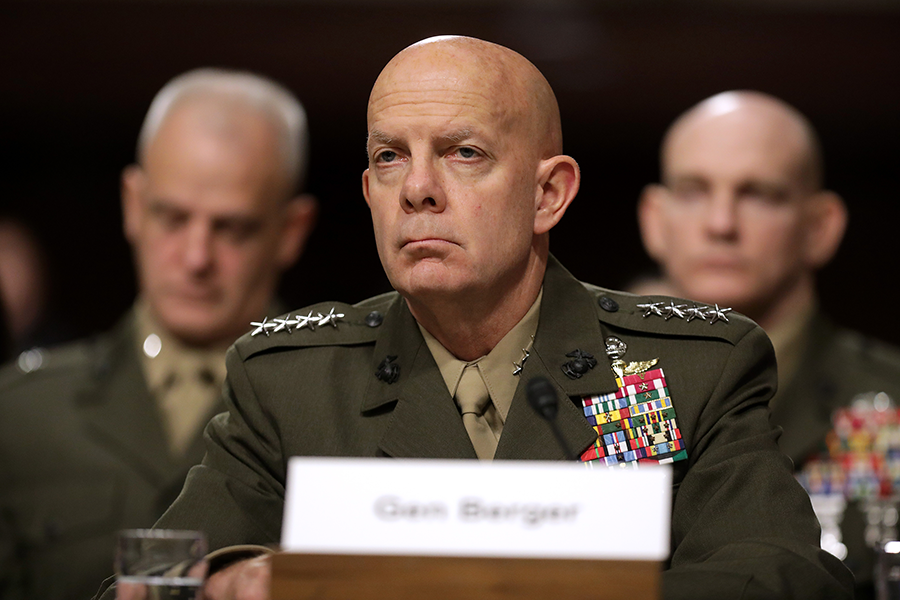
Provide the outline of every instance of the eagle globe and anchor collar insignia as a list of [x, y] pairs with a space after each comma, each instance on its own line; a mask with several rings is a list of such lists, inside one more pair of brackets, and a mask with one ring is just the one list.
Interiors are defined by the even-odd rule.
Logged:
[[650, 462], [664, 464], [686, 459], [687, 454], [677, 421], [663, 370], [653, 368], [658, 363], [658, 359], [625, 363], [621, 358], [626, 353], [627, 345], [615, 336], [606, 339], [607, 354], [611, 361], [611, 368], [616, 376], [617, 391], [608, 394], [582, 397], [582, 405], [585, 416], [598, 435], [597, 441], [581, 455], [581, 460], [589, 466], [600, 465], [626, 467], [636, 467], [641, 463]]

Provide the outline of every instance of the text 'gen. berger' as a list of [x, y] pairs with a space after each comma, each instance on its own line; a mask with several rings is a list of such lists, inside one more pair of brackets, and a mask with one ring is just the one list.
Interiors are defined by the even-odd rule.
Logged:
[[[580, 509], [579, 504], [537, 503], [492, 503], [479, 498], [468, 497], [460, 500], [453, 516], [460, 521], [466, 523], [490, 522], [495, 523], [517, 521], [528, 527], [537, 527], [543, 525], [556, 525], [577, 520]], [[448, 520], [451, 516], [451, 511], [446, 503], [439, 501], [416, 501], [404, 500], [396, 496], [386, 495], [376, 499], [372, 507], [376, 517], [384, 521], [409, 521]]]

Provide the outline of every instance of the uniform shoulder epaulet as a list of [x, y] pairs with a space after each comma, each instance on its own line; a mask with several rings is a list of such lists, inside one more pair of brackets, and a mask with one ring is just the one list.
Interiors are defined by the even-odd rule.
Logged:
[[370, 298], [354, 305], [338, 302], [322, 302], [299, 309], [274, 318], [267, 318], [251, 323], [251, 329], [235, 343], [235, 348], [244, 359], [270, 349], [281, 348], [363, 344], [374, 342], [390, 306], [400, 297], [397, 293], [390, 293]]
[[863, 371], [868, 371], [874, 374], [889, 374], [894, 387], [900, 386], [900, 348], [891, 345], [857, 331], [837, 326], [833, 341], [828, 348], [831, 359], [840, 362], [853, 364], [855, 369]]
[[602, 322], [619, 328], [665, 335], [720, 338], [735, 343], [757, 326], [752, 320], [728, 307], [659, 295], [642, 296], [620, 291], [616, 291], [585, 284], [586, 288], [595, 295], [598, 317]]
[[94, 351], [93, 344], [85, 340], [81, 340], [48, 349], [40, 347], [31, 348], [22, 352], [0, 368], [0, 390], [7, 389], [16, 385], [29, 383], [38, 379], [55, 376], [69, 371], [73, 369], [82, 370], [90, 364]]

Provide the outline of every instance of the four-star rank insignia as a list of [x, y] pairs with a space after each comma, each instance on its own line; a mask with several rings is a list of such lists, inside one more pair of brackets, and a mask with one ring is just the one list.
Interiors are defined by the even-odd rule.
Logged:
[[687, 454], [662, 369], [647, 370], [658, 362], [654, 360], [639, 362], [619, 365], [619, 369], [614, 368], [618, 390], [612, 393], [582, 398], [584, 414], [599, 436], [595, 444], [581, 455], [582, 462], [610, 466], [635, 466], [643, 462], [666, 463], [687, 459]]
[[314, 317], [311, 311], [306, 315], [296, 314], [293, 319], [289, 314], [284, 318], [277, 318], [270, 321], [265, 317], [262, 322], [252, 322], [251, 326], [255, 328], [251, 333], [251, 337], [255, 336], [261, 333], [268, 337], [271, 333], [277, 333], [281, 331], [286, 331], [289, 335], [295, 330], [307, 328], [311, 331], [315, 331], [316, 327], [327, 325], [337, 328], [337, 324], [345, 315], [342, 313], [336, 313], [333, 306], [327, 315], [319, 313]]
[[719, 321], [729, 323], [727, 313], [732, 311], [732, 308], [721, 307], [717, 304], [710, 306], [681, 304], [677, 305], [672, 300], [668, 303], [658, 302], [636, 304], [637, 308], [643, 311], [642, 317], [658, 316], [668, 321], [674, 317], [690, 322], [697, 319], [713, 324]]

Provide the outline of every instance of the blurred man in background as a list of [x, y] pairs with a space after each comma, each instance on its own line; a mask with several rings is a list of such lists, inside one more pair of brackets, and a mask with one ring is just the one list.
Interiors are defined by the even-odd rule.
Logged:
[[0, 304], [0, 361], [6, 362], [12, 355], [12, 350], [13, 346], [12, 337], [9, 330], [9, 320], [7, 316], [7, 312], [4, 306]]
[[3, 325], [8, 333], [9, 338], [4, 349], [9, 352], [20, 351], [35, 344], [37, 332], [41, 325], [45, 315], [48, 292], [48, 274], [43, 250], [34, 233], [25, 223], [10, 215], [0, 215], [0, 303], [6, 316]]
[[111, 569], [116, 530], [151, 526], [177, 495], [188, 469], [203, 457], [201, 432], [211, 416], [222, 410], [219, 391], [225, 375], [225, 350], [252, 322], [276, 311], [272, 305], [280, 274], [296, 261], [315, 221], [316, 205], [311, 197], [294, 195], [304, 182], [307, 148], [306, 118], [300, 102], [281, 86], [253, 74], [205, 69], [189, 72], [172, 80], [156, 96], [145, 119], [138, 143], [138, 163], [125, 169], [121, 180], [124, 230], [135, 256], [140, 291], [133, 307], [111, 332], [42, 354], [28, 369], [8, 365], [0, 376], [0, 598], [88, 598]]
[[[726, 92], [705, 100], [678, 118], [666, 134], [661, 151], [662, 183], [645, 188], [638, 210], [644, 246], [664, 272], [657, 291], [733, 309], [754, 318], [766, 331], [774, 344], [779, 368], [779, 388], [771, 403], [773, 423], [785, 429], [779, 445], [800, 470], [824, 460], [838, 460], [833, 443], [830, 457], [823, 447], [835, 414], [855, 401], [872, 408], [889, 406], [888, 396], [900, 402], [900, 352], [836, 325], [818, 309], [815, 274], [833, 258], [846, 228], [847, 212], [841, 197], [823, 188], [823, 163], [818, 138], [809, 121], [794, 108], [771, 96], [754, 92]], [[856, 572], [858, 581], [870, 584], [871, 566], [864, 558], [863, 527], [845, 527], [845, 543], [852, 547], [847, 562]], [[836, 491], [840, 482], [834, 481], [809, 491]], [[847, 548], [838, 543], [831, 550], [845, 558]], [[830, 434], [841, 446], [841, 434]], [[644, 294], [650, 290], [645, 283], [639, 288]]]

